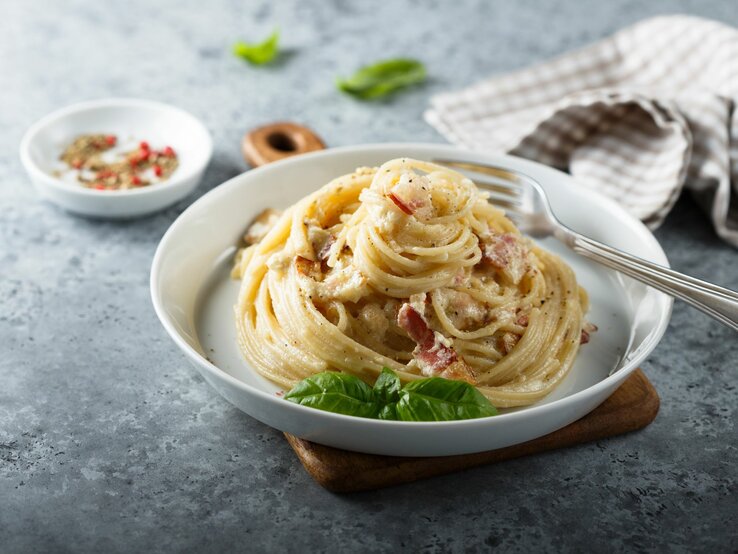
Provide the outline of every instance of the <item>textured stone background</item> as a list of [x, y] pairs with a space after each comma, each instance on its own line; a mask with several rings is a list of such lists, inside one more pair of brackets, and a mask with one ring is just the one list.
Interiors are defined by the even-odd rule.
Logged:
[[[95, 222], [74, 217], [37, 198], [20, 166], [16, 148], [26, 127], [47, 112], [76, 101], [113, 95], [147, 97], [177, 104], [203, 118], [215, 136], [215, 157], [197, 196], [246, 169], [237, 147], [243, 131], [272, 120], [295, 119], [314, 127], [331, 145], [398, 140], [442, 141], [420, 118], [430, 94], [471, 83], [490, 73], [517, 68], [589, 42], [641, 18], [658, 13], [690, 12], [738, 25], [738, 11], [733, 1], [490, 2], [463, 0], [448, 2], [278, 2], [196, 1], [179, 2], [5, 1], [0, 36], [0, 467], [0, 551], [39, 551], [102, 552], [162, 550], [401, 551], [480, 551], [495, 547], [521, 552], [578, 550], [713, 551], [735, 549], [738, 487], [736, 465], [737, 335], [678, 303], [667, 335], [644, 367], [663, 398], [661, 412], [652, 426], [637, 434], [382, 491], [346, 496], [329, 494], [310, 480], [279, 433], [233, 409], [197, 376], [158, 324], [148, 297], [148, 272], [154, 249], [167, 227], [195, 197], [151, 218], [125, 223]], [[676, 268], [738, 289], [738, 255], [716, 239], [705, 217], [685, 198], [657, 234]], [[427, 61], [431, 83], [386, 102], [363, 104], [337, 94], [333, 79], [379, 56], [412, 55]], [[228, 50], [235, 39], [266, 36], [278, 24], [286, 53], [276, 66], [256, 70], [235, 59]]]

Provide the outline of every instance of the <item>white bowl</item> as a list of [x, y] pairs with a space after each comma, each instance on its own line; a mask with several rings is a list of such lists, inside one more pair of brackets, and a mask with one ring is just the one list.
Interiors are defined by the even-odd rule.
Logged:
[[660, 264], [668, 265], [663, 250], [646, 227], [610, 200], [578, 185], [570, 176], [536, 163], [512, 157], [484, 155], [447, 146], [416, 144], [390, 144], [339, 148], [280, 161], [235, 177], [199, 199], [174, 222], [161, 241], [154, 258], [151, 276], [151, 293], [156, 312], [168, 333], [209, 383], [234, 405], [270, 426], [316, 442], [357, 451], [400, 456], [431, 456], [461, 454], [504, 447], [542, 436], [579, 419], [605, 400], [653, 350], [667, 326], [673, 301], [661, 293], [576, 255], [553, 238], [538, 242], [567, 260], [590, 295], [591, 308], [587, 318], [599, 326], [590, 343], [582, 348], [568, 377], [548, 396], [531, 407], [506, 411], [495, 417], [464, 421], [415, 423], [371, 420], [331, 413], [294, 404], [273, 395], [279, 388], [260, 376], [242, 357], [237, 347], [233, 309], [240, 284], [227, 276], [235, 247], [251, 219], [265, 207], [285, 207], [339, 175], [402, 156], [424, 159], [442, 158], [491, 163], [524, 172], [539, 180], [549, 195], [555, 214], [577, 231]]
[[[57, 111], [43, 118], [28, 129], [21, 142], [20, 155], [23, 164], [37, 190], [41, 195], [69, 211], [84, 215], [111, 218], [124, 218], [140, 216], [160, 210], [187, 196], [197, 187], [210, 160], [213, 148], [211, 136], [203, 124], [193, 116], [179, 108], [152, 101], [132, 99], [105, 99], [76, 104]], [[92, 133], [102, 133], [145, 140], [154, 145], [170, 145], [178, 155], [180, 165], [171, 177], [163, 182], [132, 190], [97, 191], [58, 178], [51, 174], [58, 167], [60, 154], [76, 136]]]

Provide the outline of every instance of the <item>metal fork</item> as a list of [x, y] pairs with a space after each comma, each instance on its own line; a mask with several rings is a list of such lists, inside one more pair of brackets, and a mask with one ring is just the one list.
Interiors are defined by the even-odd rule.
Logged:
[[476, 185], [490, 192], [490, 199], [495, 205], [505, 209], [508, 216], [521, 231], [537, 238], [553, 236], [581, 255], [623, 273], [660, 291], [682, 300], [738, 332], [738, 293], [705, 281], [686, 275], [619, 250], [577, 233], [560, 222], [553, 213], [544, 189], [532, 178], [524, 173], [499, 167], [453, 160], [434, 160], [434, 162], [457, 169], [495, 177], [501, 182], [492, 183], [481, 180], [475, 180]]

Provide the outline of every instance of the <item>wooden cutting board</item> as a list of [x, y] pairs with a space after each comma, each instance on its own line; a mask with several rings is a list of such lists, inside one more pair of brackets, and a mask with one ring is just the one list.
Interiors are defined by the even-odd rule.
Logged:
[[349, 492], [376, 489], [458, 471], [470, 468], [575, 445], [627, 433], [643, 428], [653, 421], [659, 409], [659, 397], [653, 386], [639, 368], [602, 404], [583, 418], [559, 430], [539, 438], [517, 445], [496, 450], [472, 454], [444, 457], [393, 457], [352, 452], [316, 444], [285, 433], [287, 439], [307, 471], [320, 485], [333, 492]]

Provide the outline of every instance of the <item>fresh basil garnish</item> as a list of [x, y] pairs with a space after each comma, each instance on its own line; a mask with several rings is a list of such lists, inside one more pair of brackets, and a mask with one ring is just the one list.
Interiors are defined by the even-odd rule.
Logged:
[[401, 388], [400, 380], [396, 373], [390, 369], [385, 367], [383, 369], [374, 386], [374, 391], [379, 400], [386, 404], [397, 402]]
[[399, 401], [396, 406], [397, 419], [404, 421], [443, 421], [465, 419], [471, 419], [497, 415], [497, 410], [481, 392], [467, 382], [433, 377], [408, 383], [403, 389]]
[[382, 406], [377, 402], [374, 390], [363, 381], [352, 375], [336, 372], [322, 372], [307, 378], [296, 384], [283, 398], [290, 401], [317, 409], [361, 417], [376, 418]]
[[233, 53], [237, 56], [255, 65], [262, 65], [271, 62], [276, 56], [278, 52], [278, 48], [279, 32], [275, 30], [265, 41], [257, 44], [250, 44], [240, 41], [233, 45]]
[[420, 61], [409, 59], [391, 59], [363, 67], [350, 77], [345, 79], [338, 79], [337, 84], [339, 89], [358, 98], [366, 100], [373, 99], [385, 96], [407, 86], [423, 82], [426, 77], [425, 67]]
[[325, 372], [314, 375], [299, 382], [283, 397], [289, 401], [322, 410], [368, 418], [405, 421], [445, 421], [495, 416], [498, 410], [475, 387], [463, 381], [450, 380], [436, 377], [414, 381], [402, 387], [396, 372], [384, 367], [373, 388], [354, 376], [338, 372]]

